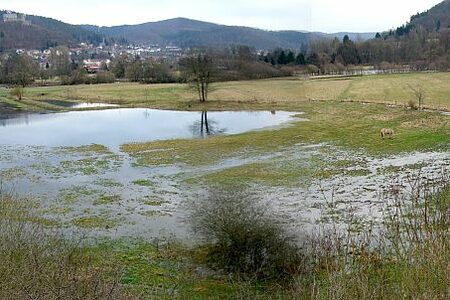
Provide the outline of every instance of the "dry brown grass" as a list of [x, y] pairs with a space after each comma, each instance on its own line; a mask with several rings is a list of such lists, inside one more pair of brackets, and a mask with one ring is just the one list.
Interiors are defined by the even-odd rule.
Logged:
[[448, 127], [450, 126], [450, 118], [442, 118], [439, 116], [428, 116], [430, 117], [418, 119], [410, 121], [404, 122], [400, 125], [403, 128], [422, 128], [439, 129], [443, 128]]
[[[412, 73], [339, 78], [321, 78], [315, 79], [293, 78], [286, 78], [218, 83], [213, 85], [208, 102], [205, 106], [212, 110], [223, 109], [264, 109], [273, 108], [294, 109], [299, 103], [307, 101], [329, 101], [370, 102], [407, 106], [409, 101], [417, 99], [411, 90], [410, 86], [422, 86], [426, 96], [424, 108], [450, 110], [450, 73]], [[194, 109], [199, 106], [195, 92], [187, 86], [182, 84], [160, 84], [146, 85], [131, 83], [88, 85], [37, 88], [26, 89], [25, 100], [46, 100], [50, 99], [90, 101], [117, 103], [125, 106], [146, 107], [172, 109]]]

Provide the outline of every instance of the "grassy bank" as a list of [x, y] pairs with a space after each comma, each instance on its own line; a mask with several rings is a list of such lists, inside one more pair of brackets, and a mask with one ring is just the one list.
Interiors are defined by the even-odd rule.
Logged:
[[311, 79], [291, 78], [219, 83], [214, 85], [213, 90], [210, 94], [210, 102], [202, 106], [196, 102], [196, 94], [185, 85], [171, 84], [142, 85], [129, 83], [97, 85], [64, 86], [26, 89], [24, 103], [37, 104], [32, 100], [70, 100], [114, 103], [132, 107], [144, 107], [174, 109], [204, 109], [215, 110], [238, 109], [295, 109], [299, 103], [312, 100], [335, 101], [371, 102], [400, 105], [406, 105], [409, 100], [416, 100], [411, 87], [421, 87], [425, 94], [425, 105], [430, 108], [450, 110], [450, 88], [448, 84], [450, 80], [450, 73], [412, 73], [408, 74], [378, 75], [355, 77]]

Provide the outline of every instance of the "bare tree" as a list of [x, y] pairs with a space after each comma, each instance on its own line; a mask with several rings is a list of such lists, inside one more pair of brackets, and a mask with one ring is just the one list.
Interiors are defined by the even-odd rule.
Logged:
[[39, 71], [39, 68], [37, 64], [30, 56], [26, 55], [16, 55], [11, 56], [8, 60], [6, 64], [6, 73], [8, 78], [7, 81], [8, 83], [24, 87], [33, 82]]
[[410, 89], [413, 93], [417, 102], [418, 108], [420, 111], [423, 107], [423, 106], [426, 95], [425, 91], [420, 85], [416, 87], [411, 86], [413, 85], [408, 85]]
[[196, 89], [198, 93], [200, 102], [205, 102], [208, 98], [208, 93], [210, 88], [210, 84], [214, 81], [214, 79], [216, 72], [216, 67], [214, 63], [211, 55], [203, 53], [198, 54], [194, 54], [181, 60], [180, 63], [181, 70], [183, 71], [186, 81], [192, 85]]
[[59, 46], [55, 48], [54, 47], [51, 51], [50, 58], [50, 66], [52, 71], [52, 75], [56, 76], [69, 75], [70, 75], [71, 71], [71, 62], [70, 51], [67, 47], [63, 46]]

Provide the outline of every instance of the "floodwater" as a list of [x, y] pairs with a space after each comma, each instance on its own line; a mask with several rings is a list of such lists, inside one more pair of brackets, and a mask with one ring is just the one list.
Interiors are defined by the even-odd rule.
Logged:
[[[94, 237], [98, 236], [155, 238], [163, 234], [187, 237], [186, 228], [182, 221], [181, 213], [176, 207], [194, 192], [182, 183], [185, 178], [180, 177], [187, 169], [182, 166], [166, 166], [140, 167], [133, 164], [133, 159], [120, 150], [120, 144], [182, 138], [206, 138], [211, 135], [236, 134], [285, 124], [292, 120], [302, 120], [293, 116], [301, 113], [281, 112], [187, 112], [144, 109], [110, 109], [104, 110], [46, 114], [24, 114], [0, 119], [0, 189], [11, 191], [19, 197], [34, 199], [39, 203], [39, 210], [46, 219], [58, 222], [60, 228], [79, 229], [85, 234]], [[71, 147], [99, 144], [107, 147], [108, 151], [84, 150]]]
[[209, 113], [201, 112], [166, 111], [160, 110], [132, 108], [134, 109], [117, 109], [90, 111], [77, 111], [64, 113], [42, 114], [26, 114], [0, 120], [0, 144], [7, 145], [45, 146], [49, 147], [64, 146], [76, 146], [94, 144], [100, 144], [113, 149], [118, 149], [120, 145], [127, 143], [184, 138], [192, 138], [218, 134], [235, 134], [268, 127], [276, 126], [290, 121], [298, 113], [284, 112], [213, 112]]
[[[300, 113], [280, 112], [191, 112], [165, 111], [146, 109], [114, 109], [99, 111], [82, 111], [53, 114], [32, 114], [0, 119], [0, 189], [11, 190], [20, 197], [28, 197], [38, 202], [44, 218], [57, 222], [60, 228], [80, 230], [84, 234], [95, 238], [99, 236], [152, 238], [173, 234], [182, 239], [191, 239], [187, 226], [184, 222], [184, 203], [195, 200], [207, 191], [200, 185], [195, 185], [203, 175], [250, 164], [266, 163], [314, 170], [316, 160], [323, 161], [322, 169], [340, 171], [332, 176], [304, 181], [303, 175], [298, 175], [298, 183], [293, 182], [291, 186], [273, 186], [256, 183], [252, 186], [294, 230], [313, 227], [321, 220], [354, 221], [353, 217], [361, 218], [362, 222], [380, 220], [390, 197], [382, 194], [392, 192], [406, 194], [412, 190], [408, 185], [414, 183], [413, 179], [438, 180], [450, 170], [450, 152], [411, 153], [385, 157], [373, 157], [362, 151], [352, 151], [328, 144], [312, 145], [299, 144], [260, 155], [251, 155], [239, 153], [209, 165], [199, 166], [173, 165], [140, 166], [135, 164], [134, 159], [121, 151], [119, 146], [126, 143], [182, 138], [201, 138], [217, 134], [234, 134], [282, 125], [292, 120], [303, 120], [295, 117]], [[107, 151], [75, 149], [69, 147], [99, 144], [108, 147]], [[340, 165], [335, 162], [351, 162]]]
[[53, 105], [67, 108], [78, 109], [82, 109], [103, 108], [110, 108], [119, 107], [119, 105], [106, 103], [102, 103], [82, 102], [73, 102], [58, 100], [47, 100], [43, 102]]

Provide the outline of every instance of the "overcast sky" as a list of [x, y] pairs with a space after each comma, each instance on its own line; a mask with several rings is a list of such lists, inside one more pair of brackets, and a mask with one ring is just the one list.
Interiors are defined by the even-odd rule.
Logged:
[[128, 24], [136, 24], [178, 17], [183, 17], [229, 25], [240, 25], [272, 30], [281, 30], [285, 29], [330, 32], [346, 31], [361, 32], [369, 32], [382, 31], [399, 26], [409, 20], [411, 15], [428, 9], [443, 0], [224, 0], [108, 0], [78, 0], [74, 1], [54, 0], [0, 0], [0, 9], [12, 10], [37, 15], [50, 17], [74, 24], [90, 24], [106, 26]]

